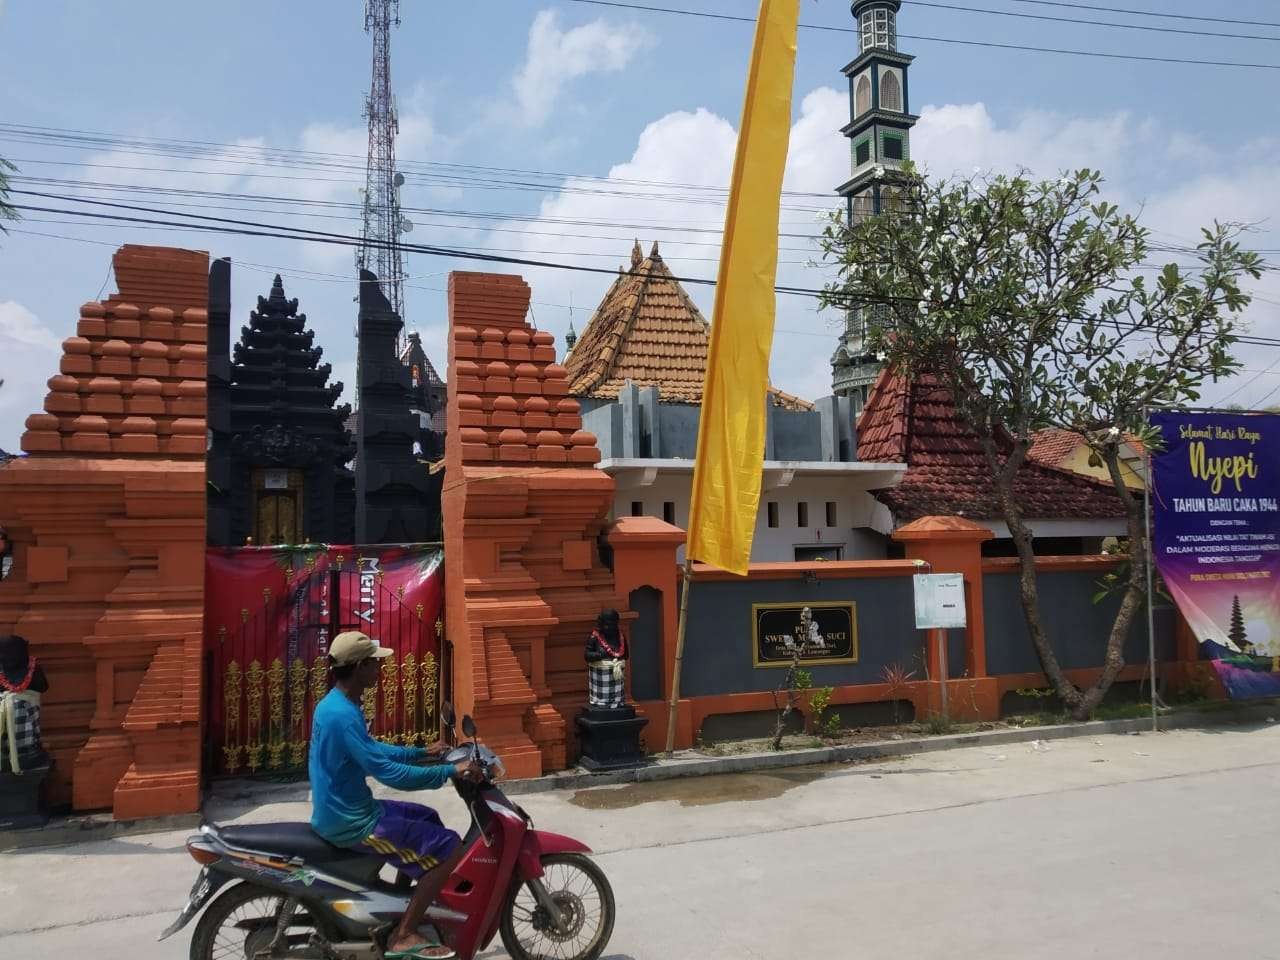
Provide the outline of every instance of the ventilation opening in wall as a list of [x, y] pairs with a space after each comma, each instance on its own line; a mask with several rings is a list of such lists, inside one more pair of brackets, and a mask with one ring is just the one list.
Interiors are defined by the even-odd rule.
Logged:
[[883, 154], [885, 159], [892, 160], [902, 160], [904, 157], [903, 140], [901, 137], [886, 135], [883, 140]]
[[663, 506], [663, 520], [668, 524], [675, 525], [676, 521], [675, 503], [672, 501], [664, 501]]
[[644, 516], [644, 511], [643, 502], [639, 501], [633, 501], [631, 504], [631, 516], [636, 517]]
[[767, 525], [771, 528], [777, 528], [779, 525], [779, 519], [778, 502], [770, 501], [766, 503], [767, 515]]
[[809, 525], [808, 508], [807, 502], [801, 501], [797, 503], [797, 527], [806, 527]]
[[830, 501], [825, 503], [825, 525], [828, 527], [834, 527], [838, 526], [838, 521], [837, 506], [836, 502]]

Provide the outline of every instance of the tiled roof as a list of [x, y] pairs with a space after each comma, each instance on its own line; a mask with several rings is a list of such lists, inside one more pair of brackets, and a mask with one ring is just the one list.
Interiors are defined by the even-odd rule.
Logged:
[[[1058, 428], [1047, 428], [1033, 434], [1033, 443], [1027, 454], [1032, 459], [1049, 466], [1060, 466], [1069, 454], [1084, 442], [1082, 436], [1074, 431]], [[1134, 434], [1126, 434], [1125, 440], [1136, 454], [1143, 454], [1145, 449], [1139, 437]]]
[[1032, 434], [1033, 441], [1028, 453], [1028, 457], [1041, 463], [1058, 467], [1062, 462], [1082, 441], [1082, 437], [1076, 432], [1059, 428], [1048, 428]]
[[[863, 461], [907, 463], [907, 471], [899, 485], [876, 493], [900, 522], [930, 515], [957, 515], [973, 520], [1000, 520], [1003, 516], [994, 496], [989, 472], [977, 436], [959, 420], [951, 394], [932, 377], [920, 375], [911, 383], [887, 368], [873, 387], [858, 423], [858, 458]], [[1125, 516], [1122, 504], [1110, 485], [1028, 459], [1015, 477], [1014, 493], [1028, 519], [1113, 519]]]
[[[572, 395], [610, 400], [615, 399], [628, 381], [640, 386], [658, 385], [662, 401], [700, 403], [709, 348], [709, 325], [662, 259], [655, 243], [646, 259], [637, 241], [632, 253], [630, 270], [621, 271], [565, 360]], [[771, 387], [768, 392], [774, 405], [793, 410], [813, 409], [810, 403]]]

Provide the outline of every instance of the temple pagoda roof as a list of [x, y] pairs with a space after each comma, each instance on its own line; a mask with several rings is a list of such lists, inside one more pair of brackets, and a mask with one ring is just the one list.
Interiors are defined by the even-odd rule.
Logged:
[[[662, 259], [656, 242], [646, 258], [637, 240], [632, 252], [630, 269], [621, 270], [565, 360], [571, 395], [613, 401], [628, 382], [641, 386], [659, 386], [662, 401], [700, 404], [710, 342], [710, 326]], [[769, 398], [775, 406], [793, 410], [812, 410], [809, 402], [770, 387]]]

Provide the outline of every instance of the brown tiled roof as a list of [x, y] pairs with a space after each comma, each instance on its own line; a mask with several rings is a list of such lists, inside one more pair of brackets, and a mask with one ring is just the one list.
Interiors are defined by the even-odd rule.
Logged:
[[[907, 471], [898, 486], [875, 493], [900, 522], [930, 515], [958, 515], [974, 520], [1001, 520], [1003, 515], [993, 495], [989, 472], [977, 436], [959, 420], [951, 394], [931, 376], [917, 376], [912, 383], [886, 368], [873, 387], [858, 422], [858, 458], [863, 461], [907, 463]], [[1014, 493], [1028, 519], [1111, 519], [1124, 517], [1123, 505], [1110, 485], [1043, 463], [1027, 459], [1015, 478]]]
[[[1081, 435], [1073, 431], [1060, 428], [1047, 428], [1033, 434], [1033, 443], [1027, 454], [1032, 459], [1049, 466], [1060, 466], [1065, 458], [1084, 441]], [[1140, 454], [1144, 452], [1145, 448], [1139, 437], [1131, 433], [1127, 433], [1124, 440], [1136, 452]]]
[[[630, 270], [621, 271], [565, 361], [572, 395], [612, 401], [628, 381], [640, 386], [658, 385], [662, 401], [700, 403], [709, 348], [709, 325], [661, 257], [656, 242], [646, 259], [637, 241], [632, 253]], [[770, 387], [769, 394], [774, 405], [793, 410], [812, 410], [812, 403]]]
[[1082, 437], [1076, 432], [1059, 428], [1048, 428], [1037, 432], [1032, 435], [1033, 442], [1028, 452], [1028, 457], [1041, 463], [1058, 467], [1062, 462], [1082, 441]]

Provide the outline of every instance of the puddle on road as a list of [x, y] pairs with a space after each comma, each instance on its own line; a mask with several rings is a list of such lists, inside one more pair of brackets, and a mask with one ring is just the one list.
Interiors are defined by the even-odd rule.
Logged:
[[732, 802], [774, 799], [795, 788], [813, 782], [839, 767], [823, 765], [814, 767], [802, 767], [759, 772], [692, 777], [661, 781], [634, 783], [616, 787], [604, 787], [581, 790], [574, 793], [569, 802], [581, 808], [596, 810], [616, 810], [653, 802], [674, 801], [685, 807], [701, 806]]

